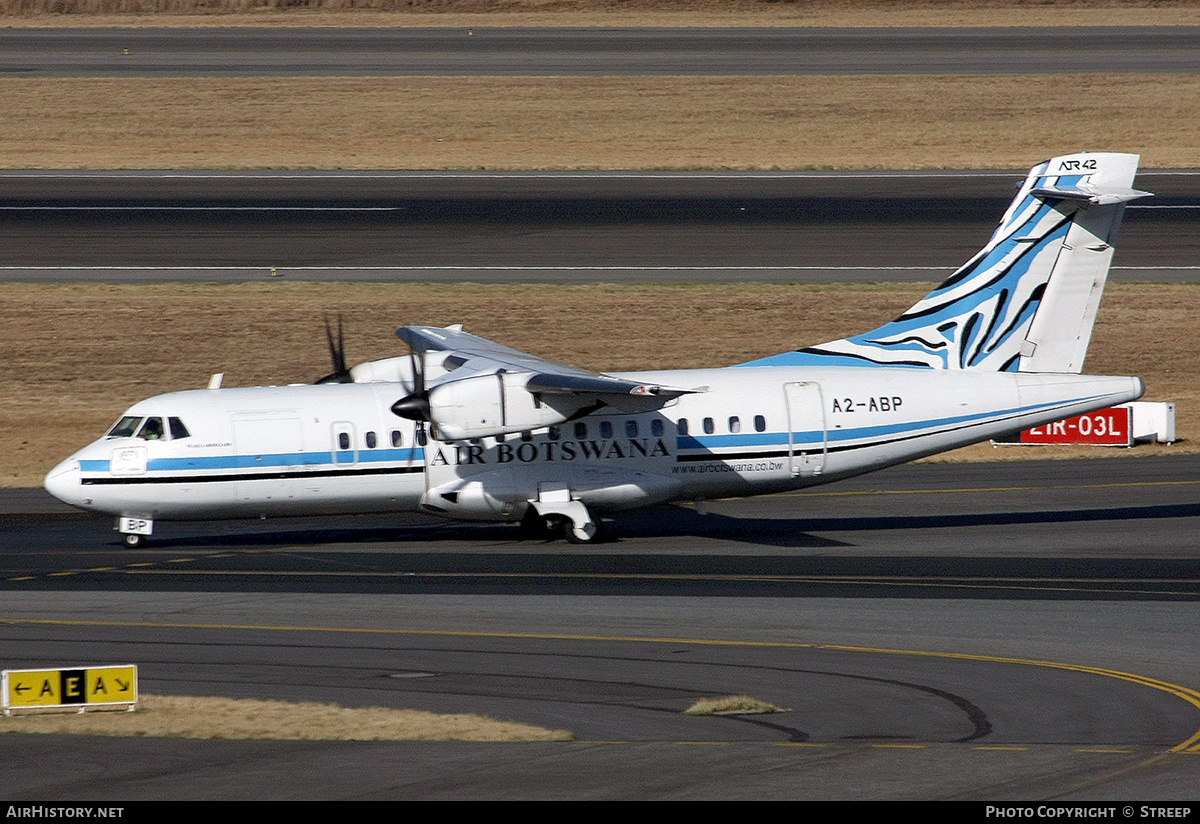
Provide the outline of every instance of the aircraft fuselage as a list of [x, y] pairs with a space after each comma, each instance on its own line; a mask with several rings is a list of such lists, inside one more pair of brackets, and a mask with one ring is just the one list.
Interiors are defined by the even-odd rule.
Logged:
[[1139, 397], [1143, 386], [1138, 378], [886, 368], [737, 367], [720, 369], [632, 373], [617, 376], [646, 383], [705, 387], [651, 411], [602, 409], [560, 425], [513, 435], [446, 442], [427, 436], [424, 428], [389, 411], [405, 389], [389, 382], [182, 391], [154, 397], [132, 406], [125, 417], [183, 421], [186, 437], [105, 437], [80, 450], [49, 473], [46, 489], [71, 505], [124, 517], [171, 520], [424, 510], [458, 518], [507, 521], [521, 519], [530, 501], [555, 491], [599, 514], [670, 501], [765, 494], [828, 482]]

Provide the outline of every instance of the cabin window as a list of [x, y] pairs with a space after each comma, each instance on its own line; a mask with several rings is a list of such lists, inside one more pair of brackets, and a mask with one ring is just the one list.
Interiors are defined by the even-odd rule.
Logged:
[[764, 432], [766, 429], [766, 424], [765, 417], [761, 415], [756, 415], [754, 419], [755, 432]]
[[688, 436], [689, 426], [688, 421], [686, 418], [682, 418], [677, 421], [677, 434], [680, 436]]
[[148, 417], [138, 433], [138, 437], [145, 440], [159, 440], [164, 438], [164, 431], [162, 419], [158, 417]]
[[402, 446], [403, 442], [403, 436], [401, 430], [391, 430], [391, 443], [393, 447], [397, 448]]
[[574, 437], [581, 440], [587, 438], [587, 434], [588, 432], [586, 423], [582, 422], [576, 422], [574, 425]]
[[664, 430], [664, 425], [662, 419], [656, 418], [651, 421], [651, 434], [655, 437], [662, 437]]
[[731, 433], [739, 433], [741, 429], [740, 419], [739, 416], [731, 416], [728, 421], [728, 428]]
[[715, 430], [715, 426], [714, 419], [710, 417], [703, 418], [703, 429], [705, 434], [713, 434]]
[[415, 440], [418, 445], [423, 447], [427, 445], [428, 441], [428, 437], [426, 433], [423, 429], [419, 429], [416, 431]]
[[601, 439], [611, 439], [613, 434], [613, 429], [611, 421], [601, 421], [599, 426]]
[[367, 449], [372, 449], [376, 448], [377, 442], [376, 432], [368, 431], [365, 436], [365, 441]]
[[520, 439], [524, 442], [528, 442], [532, 440], [532, 432], [528, 430], [520, 432]]
[[138, 416], [125, 416], [118, 421], [108, 433], [106, 437], [114, 438], [123, 437], [132, 437], [137, 430], [138, 426], [141, 422], [142, 418]]
[[625, 431], [626, 437], [633, 439], [638, 437], [638, 424], [636, 420], [627, 420], [625, 423]]
[[338, 444], [340, 450], [350, 450], [350, 437], [348, 433], [344, 432], [338, 432]]
[[552, 441], [556, 441], [560, 439], [560, 432], [559, 427], [555, 426], [550, 426], [548, 429], [548, 438]]
[[179, 417], [168, 417], [170, 433], [172, 439], [180, 439], [190, 437], [190, 433]]

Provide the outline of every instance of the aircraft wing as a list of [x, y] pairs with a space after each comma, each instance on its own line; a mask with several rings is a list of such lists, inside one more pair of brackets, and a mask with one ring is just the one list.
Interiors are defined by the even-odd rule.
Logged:
[[643, 384], [553, 362], [462, 331], [461, 324], [447, 327], [405, 326], [396, 331], [397, 336], [418, 352], [447, 351], [464, 360], [452, 371], [456, 380], [475, 374], [494, 374], [500, 372], [533, 373], [523, 386], [533, 394], [585, 397], [600, 400], [617, 397], [659, 398], [663, 401], [702, 390]]

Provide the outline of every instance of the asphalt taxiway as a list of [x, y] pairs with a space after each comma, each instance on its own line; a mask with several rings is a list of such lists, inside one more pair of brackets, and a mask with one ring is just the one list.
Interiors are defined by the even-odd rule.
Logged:
[[[0, 735], [6, 765], [0, 788], [8, 799], [273, 798], [907, 798], [1192, 799], [1200, 754], [1200, 611], [1200, 566], [1194, 536], [1200, 524], [1200, 458], [1167, 457], [904, 466], [805, 493], [707, 504], [708, 515], [677, 507], [626, 516], [614, 524], [615, 541], [591, 547], [522, 542], [513, 528], [455, 524], [417, 516], [167, 525], [146, 550], [124, 550], [106, 520], [70, 513], [36, 492], [4, 493], [2, 643], [6, 667], [127, 660], [141, 664], [144, 692], [312, 700], [486, 714], [573, 731], [573, 743], [506, 745], [460, 743], [161, 741]], [[745, 692], [791, 710], [779, 715], [701, 718], [681, 714], [698, 697]], [[47, 770], [47, 758], [73, 767]]]

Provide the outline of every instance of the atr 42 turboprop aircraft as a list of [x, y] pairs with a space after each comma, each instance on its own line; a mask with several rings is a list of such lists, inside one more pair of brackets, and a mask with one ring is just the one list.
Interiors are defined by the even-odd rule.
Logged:
[[1145, 389], [1140, 378], [1080, 375], [1126, 202], [1149, 194], [1132, 189], [1137, 155], [1083, 152], [1046, 161], [1031, 170], [990, 241], [974, 258], [897, 319], [870, 332], [726, 368], [628, 373], [597, 373], [549, 362], [450, 327], [407, 326], [396, 331], [413, 353], [345, 369], [341, 348], [330, 341], [336, 372], [316, 385], [191, 390], [161, 395], [133, 405], [107, 434], [60, 464], [45, 479], [46, 490], [69, 505], [116, 515], [126, 545], [141, 545], [157, 521], [419, 510], [457, 519], [518, 522], [537, 532], [583, 542], [597, 537], [597, 516], [666, 502], [757, 495], [826, 483], [1137, 398]]

